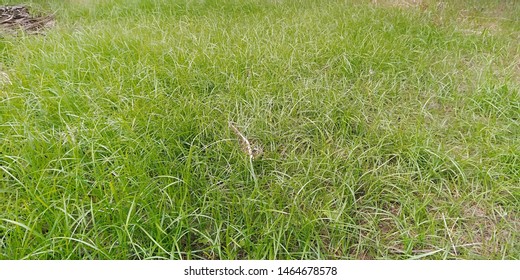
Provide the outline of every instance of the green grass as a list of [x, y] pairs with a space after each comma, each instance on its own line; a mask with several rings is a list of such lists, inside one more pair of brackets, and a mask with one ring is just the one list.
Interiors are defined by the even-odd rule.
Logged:
[[[516, 1], [419, 1], [391, 0], [367, 1], [167, 0], [103, 1], [99, 0], [39, 1], [28, 1], [35, 11], [56, 12], [57, 25], [44, 36], [6, 36], [0, 39], [0, 68], [11, 80], [0, 84], [0, 259], [474, 259], [520, 259], [520, 3]], [[230, 121], [264, 153], [252, 161], [242, 148], [239, 139], [228, 125]]]

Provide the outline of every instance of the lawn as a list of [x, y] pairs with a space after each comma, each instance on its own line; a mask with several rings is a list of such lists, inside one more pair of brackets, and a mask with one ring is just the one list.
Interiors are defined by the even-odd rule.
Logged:
[[[0, 42], [0, 259], [520, 259], [520, 1], [494, 0], [365, 0], [114, 0], [31, 0], [22, 2], [41, 14], [55, 13], [56, 25], [40, 35], [2, 35]], [[2, 4], [21, 4], [15, 0], [8, 0]]]

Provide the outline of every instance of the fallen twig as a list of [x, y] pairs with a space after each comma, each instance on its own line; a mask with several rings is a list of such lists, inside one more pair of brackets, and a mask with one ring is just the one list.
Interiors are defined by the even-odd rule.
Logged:
[[235, 135], [239, 138], [240, 146], [243, 152], [247, 154], [249, 157], [250, 172], [255, 184], [255, 186], [258, 186], [258, 180], [255, 173], [253, 163], [253, 161], [257, 155], [259, 155], [261, 149], [255, 148], [253, 148], [250, 142], [240, 131], [237, 127], [234, 122], [230, 121], [228, 122], [229, 126]]
[[242, 150], [252, 159], [254, 159], [254, 155], [252, 147], [249, 140], [239, 131], [235, 124], [231, 121], [229, 122], [229, 126], [237, 137], [239, 138], [240, 145]]

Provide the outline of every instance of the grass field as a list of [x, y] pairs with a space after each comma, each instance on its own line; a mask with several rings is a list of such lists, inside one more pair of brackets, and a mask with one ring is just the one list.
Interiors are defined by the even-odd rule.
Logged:
[[[520, 1], [322, 0], [124, 0], [109, 1], [97, 0], [25, 1], [35, 12], [56, 13], [56, 26], [42, 35], [3, 36], [0, 46], [0, 259], [520, 259]], [[252, 158], [245, 139], [252, 145]], [[3, 5], [21, 3], [11, 0]]]

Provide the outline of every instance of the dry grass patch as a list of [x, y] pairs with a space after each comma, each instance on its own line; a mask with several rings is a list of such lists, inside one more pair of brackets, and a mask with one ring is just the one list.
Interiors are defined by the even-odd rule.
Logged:
[[498, 205], [495, 209], [488, 209], [478, 204], [471, 204], [463, 207], [462, 216], [459, 223], [454, 229], [454, 234], [457, 238], [456, 242], [460, 247], [464, 247], [470, 254], [481, 256], [493, 256], [493, 258], [500, 258], [505, 246], [514, 239], [514, 233], [520, 230], [517, 213], [508, 213]]
[[425, 1], [421, 0], [372, 0], [372, 4], [383, 7], [389, 7], [410, 8], [418, 8], [416, 7], [423, 8], [423, 9], [428, 7], [427, 3]]

